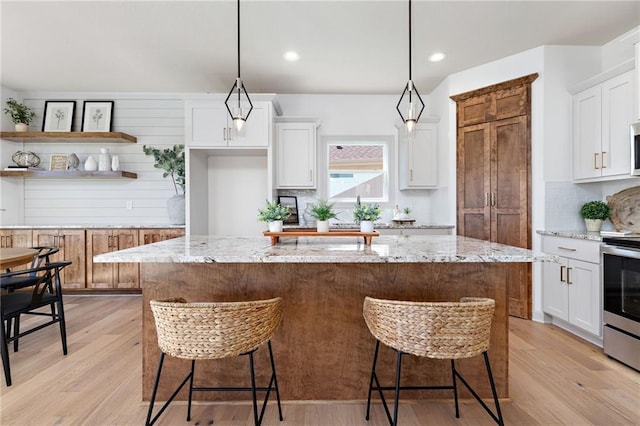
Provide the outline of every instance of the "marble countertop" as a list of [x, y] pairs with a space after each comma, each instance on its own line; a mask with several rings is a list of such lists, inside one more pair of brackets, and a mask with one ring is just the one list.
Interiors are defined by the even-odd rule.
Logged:
[[66, 224], [60, 225], [2, 225], [1, 229], [125, 229], [123, 228], [132, 229], [130, 228], [139, 229], [153, 229], [160, 228], [164, 229], [167, 228], [184, 229], [186, 225], [156, 224], [72, 224], [74, 225]]
[[272, 247], [270, 237], [259, 237], [189, 236], [103, 254], [94, 257], [94, 262], [192, 263], [368, 263], [488, 262], [517, 262], [558, 261], [557, 256], [535, 253], [530, 250], [453, 235], [435, 235], [431, 236], [382, 236], [373, 238], [371, 246], [365, 245], [362, 238], [354, 237], [319, 237], [281, 238], [277, 245]]

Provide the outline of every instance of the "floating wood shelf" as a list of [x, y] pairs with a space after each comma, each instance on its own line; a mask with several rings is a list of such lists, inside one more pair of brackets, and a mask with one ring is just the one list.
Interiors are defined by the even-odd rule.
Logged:
[[0, 132], [0, 139], [16, 142], [35, 143], [126, 143], [137, 143], [137, 138], [122, 132]]
[[122, 171], [84, 171], [74, 170], [58, 171], [36, 170], [10, 170], [8, 171], [0, 171], [0, 177], [29, 178], [46, 178], [51, 179], [55, 178], [66, 179], [120, 179], [124, 178], [133, 179], [137, 179], [137, 174], [132, 172]]
[[281, 232], [276, 232], [264, 231], [262, 235], [271, 237], [271, 244], [276, 245], [279, 241], [279, 237], [363, 237], [366, 245], [371, 245], [372, 238], [380, 235], [379, 232], [375, 231], [369, 233], [352, 230], [335, 229], [328, 232], [318, 232], [315, 230], [284, 230]]

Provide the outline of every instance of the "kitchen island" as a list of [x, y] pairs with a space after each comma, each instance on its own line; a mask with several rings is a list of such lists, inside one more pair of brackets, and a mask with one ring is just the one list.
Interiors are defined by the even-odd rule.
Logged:
[[[273, 247], [268, 237], [236, 237], [190, 236], [95, 256], [94, 262], [139, 262], [143, 300], [143, 400], [149, 399], [159, 355], [153, 318], [149, 306], [149, 300], [180, 296], [190, 301], [240, 301], [283, 297], [284, 319], [272, 340], [281, 394], [284, 400], [360, 400], [366, 397], [375, 340], [368, 331], [361, 314], [364, 296], [392, 299], [427, 301], [456, 301], [465, 296], [488, 297], [496, 300], [489, 353], [499, 396], [508, 398], [508, 345], [507, 264], [515, 262], [554, 261], [554, 257], [514, 247], [462, 237], [447, 236], [383, 236], [375, 238], [369, 247], [356, 237], [283, 239]], [[196, 383], [200, 385], [248, 384], [247, 359], [239, 358], [201, 362], [197, 368]], [[441, 384], [450, 383], [449, 361], [406, 357], [403, 380], [406, 384], [419, 381]], [[482, 357], [459, 362], [461, 371], [482, 396], [490, 395]], [[187, 371], [188, 362], [169, 358], [157, 398], [165, 400]], [[381, 351], [378, 363], [379, 377], [391, 384], [395, 369], [395, 355], [391, 349]], [[256, 353], [257, 376], [263, 383], [267, 378], [267, 358], [264, 350]], [[251, 395], [202, 393], [196, 399], [249, 399]], [[411, 394], [416, 398], [450, 398], [450, 391], [422, 391]]]

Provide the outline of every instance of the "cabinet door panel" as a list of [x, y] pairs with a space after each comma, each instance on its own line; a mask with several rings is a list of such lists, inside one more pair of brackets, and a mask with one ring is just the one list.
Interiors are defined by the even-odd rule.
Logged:
[[566, 259], [560, 258], [560, 263], [543, 262], [543, 311], [548, 314], [566, 321], [569, 319], [568, 308], [568, 287], [566, 283], [567, 269], [568, 264]]
[[437, 126], [434, 124], [419, 124], [415, 130], [415, 134], [412, 140], [403, 140], [401, 147], [401, 155], [407, 155], [406, 161], [401, 162], [403, 168], [400, 172], [403, 178], [400, 189], [425, 188], [432, 188], [437, 186]]
[[[114, 276], [113, 287], [118, 288], [139, 288], [139, 263], [117, 263], [113, 265], [114, 272], [113, 275]], [[122, 250], [124, 249], [138, 246], [138, 234], [137, 230], [130, 229], [132, 230], [122, 230], [114, 232], [114, 241], [117, 245], [112, 250]]]
[[87, 267], [87, 288], [111, 288], [113, 280], [113, 264], [109, 263], [93, 263], [93, 256], [113, 251], [112, 244], [113, 235], [111, 230], [87, 230], [87, 255], [86, 259]]
[[575, 260], [570, 260], [569, 265], [568, 290], [569, 306], [569, 322], [589, 332], [599, 336], [601, 335], [601, 329], [600, 325], [601, 321], [600, 284], [600, 269], [599, 265], [589, 263]]
[[228, 112], [223, 102], [186, 102], [186, 141], [188, 146], [226, 146], [228, 134], [227, 117]]
[[315, 123], [279, 123], [277, 127], [277, 184], [279, 188], [314, 188], [316, 171], [315, 164], [316, 143], [315, 134]]
[[[269, 147], [269, 121], [270, 117], [269, 112], [265, 106], [256, 103], [241, 131], [237, 132], [232, 129], [228, 139], [228, 147]], [[232, 121], [229, 116], [228, 125], [231, 129], [233, 126]]]
[[602, 176], [628, 175], [630, 171], [630, 161], [631, 155], [629, 137], [629, 127], [633, 120], [634, 113], [633, 96], [633, 71], [629, 71], [603, 83], [602, 88], [602, 164]]
[[601, 160], [600, 156], [601, 146], [601, 93], [600, 86], [586, 90], [575, 96], [573, 103], [574, 125], [573, 139], [574, 161], [574, 168], [573, 173], [574, 179], [596, 177], [601, 175]]
[[62, 285], [66, 288], [86, 288], [86, 268], [85, 257], [86, 243], [84, 230], [59, 230], [60, 238], [62, 244], [63, 260], [69, 260], [73, 263], [66, 267], [62, 272]]
[[33, 247], [32, 230], [30, 229], [26, 230], [23, 229], [19, 230], [4, 230], [0, 231], [0, 247], [5, 248], [24, 248]]

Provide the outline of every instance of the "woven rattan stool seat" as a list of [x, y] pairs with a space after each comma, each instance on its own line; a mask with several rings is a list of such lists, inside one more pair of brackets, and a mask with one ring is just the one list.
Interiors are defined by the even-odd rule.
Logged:
[[[283, 310], [282, 299], [278, 297], [266, 300], [235, 302], [189, 302], [181, 298], [150, 301], [150, 306], [154, 317], [159, 347], [161, 352], [147, 416], [146, 426], [153, 425], [184, 386], [188, 383], [189, 393], [186, 418], [189, 422], [191, 418], [192, 395], [194, 391], [250, 391], [252, 395], [254, 422], [256, 426], [261, 424], [271, 391], [275, 391], [280, 421], [283, 420], [280, 398], [271, 341], [281, 320]], [[244, 354], [249, 359], [250, 387], [194, 387], [195, 362], [199, 360], [207, 360], [220, 359]], [[165, 355], [192, 361], [190, 371], [178, 387], [152, 418], [152, 416]], [[271, 375], [267, 386], [257, 387], [254, 369], [254, 352], [266, 342], [271, 369]], [[258, 410], [256, 392], [266, 392], [261, 411]]]
[[158, 337], [158, 345], [163, 352], [174, 357], [189, 359], [216, 359], [239, 355], [255, 349], [272, 338], [282, 317], [282, 301], [280, 297], [268, 300], [241, 302], [216, 302], [188, 303], [183, 299], [153, 300], [150, 303], [155, 320]]
[[366, 323], [374, 337], [386, 345], [412, 355], [442, 359], [456, 359], [473, 357], [489, 349], [490, 330], [495, 303], [494, 299], [478, 298], [464, 298], [459, 302], [415, 302], [384, 300], [367, 297], [364, 303], [363, 312]]
[[[409, 391], [423, 389], [449, 389], [453, 391], [456, 418], [460, 417], [457, 388], [458, 379], [499, 425], [504, 424], [487, 353], [490, 345], [490, 333], [495, 304], [494, 299], [467, 297], [457, 302], [422, 302], [387, 300], [366, 297], [363, 306], [364, 319], [376, 342], [368, 392], [367, 407], [365, 418], [369, 421], [372, 391], [377, 390], [389, 422], [393, 426], [398, 424], [399, 391]], [[450, 360], [452, 381], [450, 385], [422, 385], [400, 386], [402, 358], [406, 355]], [[456, 367], [454, 360], [473, 357], [479, 355], [483, 355], [497, 413], [491, 410], [464, 378]], [[376, 366], [381, 343], [394, 349], [397, 355], [396, 377], [394, 386], [381, 386], [376, 370]], [[394, 399], [393, 416], [390, 411], [383, 393], [391, 390], [395, 391]]]

